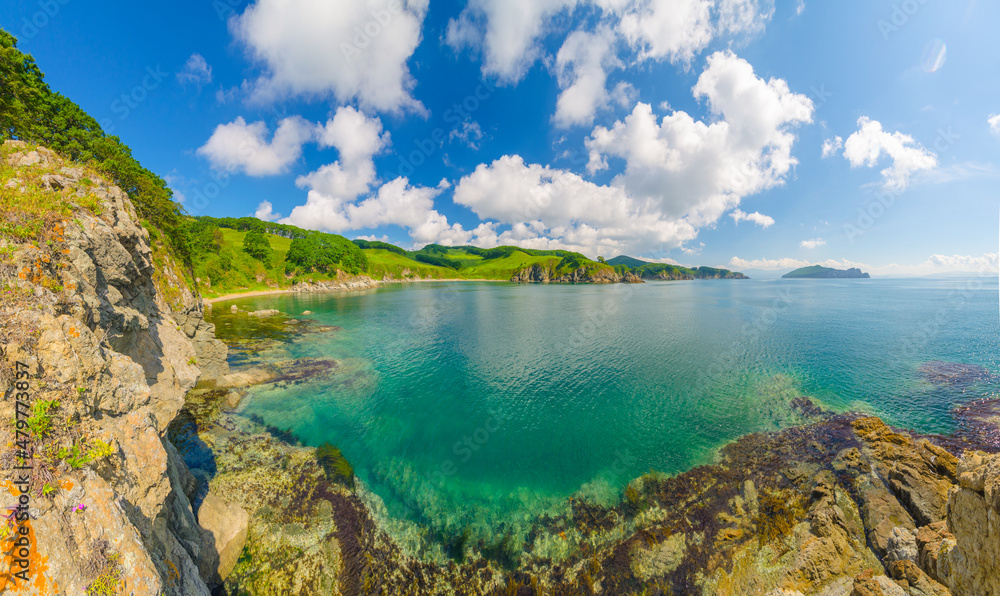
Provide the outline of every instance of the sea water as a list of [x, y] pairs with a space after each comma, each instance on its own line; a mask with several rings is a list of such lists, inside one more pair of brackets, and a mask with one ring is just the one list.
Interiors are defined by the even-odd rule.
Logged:
[[366, 293], [277, 295], [232, 301], [244, 309], [273, 308], [335, 329], [304, 334], [258, 356], [265, 361], [309, 357], [337, 360], [336, 374], [298, 383], [252, 388], [239, 413], [291, 431], [309, 446], [329, 442], [341, 448], [365, 487], [384, 501], [388, 517], [418, 523], [432, 539], [466, 534], [475, 538], [512, 532], [522, 537], [539, 514], [563, 512], [570, 496], [611, 506], [629, 481], [649, 471], [674, 474], [711, 461], [719, 447], [747, 433], [780, 429], [803, 421], [788, 404], [805, 395], [828, 409], [868, 411], [895, 425], [933, 434], [954, 431], [954, 407], [998, 392], [991, 379], [972, 384], [932, 383], [920, 368], [930, 361], [960, 362], [1000, 374], [997, 278], [928, 280], [732, 280], [648, 283], [633, 285], [523, 285], [483, 282], [450, 282], [391, 285]]

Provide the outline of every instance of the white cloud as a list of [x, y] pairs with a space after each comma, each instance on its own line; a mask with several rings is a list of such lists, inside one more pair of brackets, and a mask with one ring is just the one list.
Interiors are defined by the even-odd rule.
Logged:
[[844, 156], [850, 162], [852, 167], [866, 166], [873, 167], [878, 163], [883, 154], [892, 159], [892, 165], [881, 171], [884, 187], [889, 190], [900, 191], [905, 190], [909, 183], [910, 177], [917, 172], [934, 170], [938, 164], [937, 156], [914, 141], [912, 137], [899, 132], [891, 133], [885, 132], [880, 122], [862, 116], [858, 121], [859, 129], [848, 138], [844, 145]]
[[1000, 114], [992, 114], [988, 119], [988, 123], [992, 132], [995, 134], [1000, 134]]
[[212, 68], [201, 54], [195, 53], [189, 57], [184, 66], [176, 75], [177, 80], [183, 85], [193, 84], [199, 88], [212, 82]]
[[674, 2], [636, 2], [621, 19], [619, 30], [634, 49], [638, 51], [640, 59], [667, 59], [672, 62], [690, 63], [694, 55], [706, 47], [712, 39], [714, 31], [711, 18], [712, 0], [681, 0]]
[[681, 219], [667, 219], [655, 211], [648, 210], [643, 202], [634, 201], [620, 187], [595, 185], [574, 173], [535, 164], [526, 164], [520, 156], [503, 156], [489, 165], [483, 164], [456, 184], [453, 202], [468, 207], [481, 218], [493, 220], [512, 227], [497, 237], [496, 241], [516, 243], [523, 246], [545, 248], [560, 246], [593, 254], [608, 254], [653, 246], [680, 246], [684, 241], [693, 239], [697, 233], [693, 226]]
[[389, 133], [383, 133], [383, 126], [380, 119], [368, 116], [351, 106], [339, 107], [334, 116], [320, 130], [317, 136], [317, 142], [322, 147], [335, 147], [338, 151], [341, 161], [347, 163], [368, 160], [390, 144]]
[[480, 146], [480, 142], [484, 136], [484, 134], [478, 122], [470, 119], [465, 119], [461, 124], [450, 131], [448, 138], [449, 142], [457, 140], [474, 150], [478, 150]]
[[378, 110], [395, 111], [406, 109], [423, 111], [423, 107], [409, 94], [414, 84], [407, 62], [420, 42], [422, 26], [429, 0], [360, 0], [331, 2], [327, 0], [258, 0], [241, 15], [229, 21], [235, 37], [245, 44], [249, 52], [264, 68], [264, 73], [254, 82], [252, 95], [256, 100], [269, 101], [291, 96], [323, 99], [332, 97], [343, 104], [354, 100]]
[[775, 220], [771, 217], [758, 212], [746, 213], [739, 209], [735, 209], [730, 215], [737, 224], [741, 221], [749, 221], [765, 228], [769, 227], [775, 223]]
[[834, 139], [825, 139], [822, 146], [822, 158], [827, 158], [834, 154], [843, 148], [843, 138], [837, 135]]
[[483, 52], [483, 73], [497, 76], [504, 82], [518, 82], [534, 62], [545, 55], [540, 42], [550, 31], [552, 21], [577, 7], [594, 7], [602, 13], [601, 24], [590, 35], [600, 34], [600, 28], [609, 28], [613, 36], [625, 40], [638, 60], [665, 60], [686, 65], [716, 37], [760, 32], [775, 12], [772, 0], [471, 0], [459, 16], [449, 21], [445, 37], [446, 42], [455, 49], [471, 48]]
[[979, 257], [967, 255], [947, 255], [933, 254], [924, 264], [925, 267], [947, 271], [955, 271], [975, 273], [986, 273], [998, 271], [998, 253], [985, 253]]
[[337, 232], [391, 225], [407, 228], [416, 243], [444, 240], [455, 243], [467, 241], [472, 235], [457, 224], [449, 225], [446, 217], [434, 210], [434, 199], [451, 184], [444, 179], [435, 187], [412, 186], [407, 178], [399, 177], [380, 186], [376, 192], [371, 189], [378, 182], [373, 158], [389, 145], [390, 140], [380, 120], [350, 107], [341, 107], [329, 121], [317, 131], [317, 142], [322, 147], [337, 148], [339, 159], [297, 179], [295, 184], [308, 190], [306, 203], [295, 207], [283, 222], [306, 228]]
[[813, 103], [805, 95], [791, 93], [785, 81], [778, 79], [766, 80], [756, 77], [750, 64], [727, 51], [713, 54], [693, 90], [695, 97], [706, 98], [714, 119], [708, 122], [694, 120], [687, 112], [677, 111], [658, 119], [648, 104], [638, 103], [630, 115], [610, 128], [596, 127], [586, 144], [590, 154], [589, 171], [596, 172], [608, 168], [608, 156], [625, 159], [625, 170], [612, 182], [637, 200], [648, 204], [648, 208], [671, 218], [683, 218], [698, 227], [713, 223], [725, 212], [738, 206], [741, 198], [783, 184], [785, 177], [797, 161], [790, 153], [796, 136], [790, 131], [795, 125], [812, 121]]
[[230, 172], [242, 171], [251, 176], [265, 176], [283, 173], [300, 157], [303, 144], [312, 139], [315, 131], [313, 126], [301, 117], [295, 116], [282, 120], [270, 141], [266, 140], [269, 133], [267, 125], [262, 121], [249, 124], [241, 117], [228, 124], [219, 125], [205, 144], [197, 150], [197, 154], [208, 159], [214, 169]]
[[287, 219], [289, 223], [309, 228], [321, 227], [330, 230], [345, 230], [343, 206], [369, 191], [377, 178], [373, 158], [389, 145], [389, 135], [384, 133], [380, 119], [369, 117], [352, 107], [341, 107], [318, 133], [318, 143], [323, 147], [336, 147], [339, 159], [297, 179], [296, 186], [309, 189], [307, 203], [294, 209]]
[[445, 36], [446, 42], [456, 50], [468, 47], [482, 50], [484, 57], [482, 69], [484, 73], [495, 75], [504, 81], [513, 82], [519, 81], [529, 67], [542, 53], [538, 43], [544, 33], [547, 20], [564, 10], [575, 7], [578, 0], [471, 0], [459, 16], [449, 21]]
[[[594, 33], [575, 31], [566, 38], [556, 57], [556, 70], [558, 82], [561, 89], [553, 119], [557, 126], [565, 128], [574, 125], [591, 125], [597, 111], [608, 105], [610, 96], [606, 88], [607, 70], [622, 65], [614, 53], [615, 34], [609, 29], [603, 28]], [[628, 90], [625, 86], [616, 89], [616, 95], [628, 95]]]
[[803, 240], [800, 244], [800, 248], [813, 249], [825, 245], [826, 241], [821, 238], [816, 238], [808, 240]]
[[801, 16], [804, 12], [806, 8], [805, 0], [797, 0], [796, 8], [795, 11], [797, 16]]
[[720, 33], [740, 34], [745, 33], [759, 33], [763, 31], [766, 23], [772, 18], [775, 9], [773, 0], [719, 0], [717, 4], [718, 18], [718, 29]]
[[268, 201], [263, 201], [259, 204], [254, 216], [258, 219], [270, 222], [281, 218], [281, 213], [274, 213], [272, 204]]

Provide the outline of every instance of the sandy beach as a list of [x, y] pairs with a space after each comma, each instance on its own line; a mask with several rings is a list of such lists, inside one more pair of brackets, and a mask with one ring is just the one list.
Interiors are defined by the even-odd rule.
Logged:
[[[204, 303], [211, 304], [236, 299], [271, 295], [275, 295], [293, 293], [300, 293], [295, 290], [289, 288], [285, 289], [264, 290], [243, 292], [224, 295], [212, 298], [205, 298]], [[380, 285], [414, 283], [443, 282], [507, 282], [510, 280], [492, 279], [470, 279], [448, 278], [446, 279], [395, 279], [387, 281], [379, 281]], [[361, 291], [353, 289], [346, 288], [329, 290], [330, 292]], [[363, 288], [367, 290], [371, 288]]]

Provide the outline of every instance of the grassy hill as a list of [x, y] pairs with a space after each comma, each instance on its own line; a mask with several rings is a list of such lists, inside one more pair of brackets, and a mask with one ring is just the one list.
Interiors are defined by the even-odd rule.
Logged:
[[[606, 263], [592, 260], [582, 254], [564, 250], [538, 250], [509, 246], [487, 249], [471, 246], [447, 246], [432, 244], [412, 252], [385, 242], [359, 240], [349, 241], [342, 236], [305, 230], [297, 227], [266, 222], [252, 218], [224, 218], [198, 217], [191, 224], [191, 241], [195, 248], [194, 271], [203, 294], [212, 297], [235, 292], [287, 288], [300, 281], [321, 281], [335, 279], [346, 274], [366, 275], [379, 280], [436, 279], [509, 280], [522, 272], [538, 266], [546, 270], [551, 279], [574, 274], [583, 278], [606, 278], [631, 272], [645, 279], [741, 279], [743, 275], [726, 270], [705, 267], [689, 268], [669, 264], [651, 263], [625, 256], [613, 258]], [[332, 251], [330, 259], [312, 258], [313, 251]], [[247, 240], [256, 229], [259, 238]], [[247, 248], [248, 241], [257, 247]]]
[[620, 256], [607, 260], [608, 264], [614, 266], [619, 273], [630, 271], [643, 279], [681, 280], [704, 279], [746, 279], [745, 275], [725, 269], [702, 267], [692, 268], [664, 263], [654, 263], [627, 256]]

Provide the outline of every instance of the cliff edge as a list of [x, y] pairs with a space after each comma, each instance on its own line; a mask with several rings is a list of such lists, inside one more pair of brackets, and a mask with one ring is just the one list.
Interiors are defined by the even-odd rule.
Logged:
[[226, 346], [214, 338], [214, 329], [203, 320], [201, 301], [192, 293], [167, 248], [143, 227], [128, 196], [94, 171], [66, 161], [47, 149], [7, 140], [0, 151], [0, 187], [4, 205], [0, 245], [0, 300], [3, 400], [0, 404], [0, 419], [17, 422], [0, 426], [0, 456], [5, 502], [16, 512], [0, 525], [7, 574], [0, 576], [0, 592], [41, 594], [123, 593], [205, 595], [227, 570], [220, 566], [220, 554], [245, 535], [245, 515], [223, 503], [207, 499], [213, 512], [191, 506], [199, 485], [165, 437], [167, 426], [183, 406], [187, 391], [202, 378], [226, 375]]

